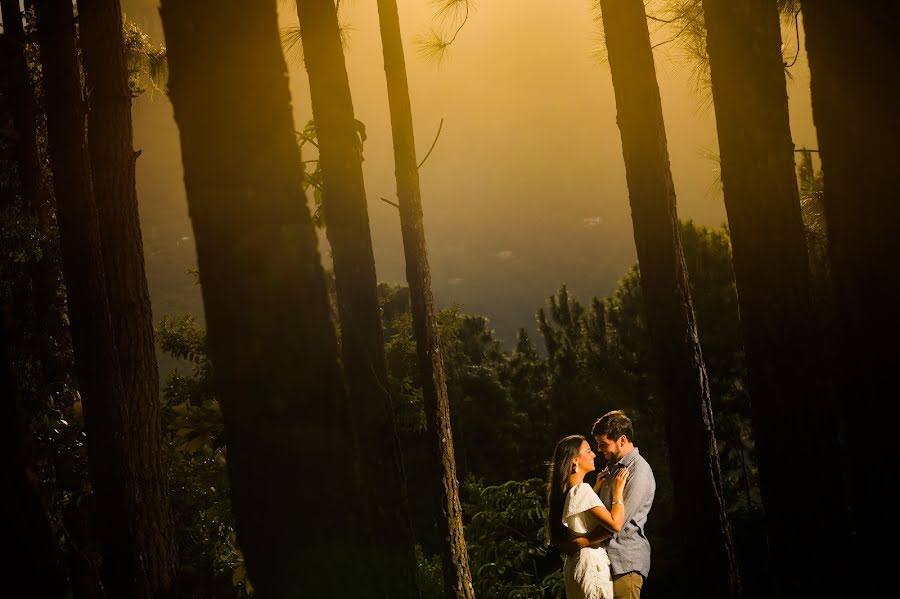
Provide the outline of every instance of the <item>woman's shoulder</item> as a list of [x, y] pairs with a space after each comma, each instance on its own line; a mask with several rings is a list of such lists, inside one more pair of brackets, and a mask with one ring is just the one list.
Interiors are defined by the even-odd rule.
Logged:
[[588, 482], [583, 482], [570, 488], [567, 494], [574, 496], [578, 496], [588, 494], [596, 494], [593, 488]]
[[591, 486], [586, 483], [582, 483], [569, 489], [567, 494], [563, 512], [563, 519], [585, 512], [595, 507], [602, 506], [603, 504]]

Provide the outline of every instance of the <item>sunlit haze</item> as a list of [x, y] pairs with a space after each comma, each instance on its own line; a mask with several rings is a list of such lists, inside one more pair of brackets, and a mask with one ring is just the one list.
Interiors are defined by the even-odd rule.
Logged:
[[[465, 312], [487, 315], [500, 337], [509, 343], [520, 326], [533, 330], [535, 310], [565, 282], [581, 301], [607, 294], [636, 258], [610, 72], [593, 51], [602, 40], [588, 0], [481, 0], [440, 63], [424, 61], [412, 40], [433, 26], [434, 5], [424, 0], [399, 0], [419, 159], [425, 155], [443, 118], [443, 131], [421, 173], [422, 198], [435, 297], [440, 306], [460, 302]], [[154, 315], [202, 311], [192, 278], [180, 273], [193, 265], [193, 242], [183, 187], [177, 130], [164, 92], [143, 96], [134, 104], [135, 146], [142, 150], [137, 175]], [[375, 1], [342, 2], [342, 21], [348, 25], [347, 65], [356, 115], [367, 126], [364, 166], [377, 271], [381, 282], [405, 283], [404, 264], [397, 210], [378, 198], [394, 199], [395, 189], [387, 99]], [[671, 43], [655, 50], [679, 215], [713, 227], [724, 224], [725, 212], [717, 182], [715, 123], [710, 103], [694, 90], [687, 61]], [[802, 50], [788, 80], [793, 137], [796, 147], [817, 147], [810, 109], [808, 71]], [[299, 56], [288, 54], [290, 83], [297, 129], [311, 119], [308, 83]], [[153, 0], [124, 0], [124, 11], [162, 44], [161, 29]], [[296, 27], [294, 2], [279, 2], [281, 26]], [[783, 29], [787, 55], [793, 56], [797, 43], [792, 22]], [[655, 32], [655, 42], [663, 42], [672, 32]]]

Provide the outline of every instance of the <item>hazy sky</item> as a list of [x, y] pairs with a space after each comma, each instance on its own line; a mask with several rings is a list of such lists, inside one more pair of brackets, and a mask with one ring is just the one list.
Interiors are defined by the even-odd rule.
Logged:
[[[518, 326], [533, 327], [535, 309], [564, 282], [583, 300], [608, 293], [634, 259], [632, 231], [610, 72], [593, 54], [600, 38], [587, 0], [481, 0], [441, 64], [425, 62], [411, 40], [433, 25], [434, 6], [428, 0], [398, 0], [420, 160], [429, 147], [441, 119], [445, 120], [438, 144], [421, 172], [422, 197], [436, 297], [439, 303], [462, 302], [465, 311], [488, 315], [501, 336], [509, 338]], [[166, 97], [158, 93], [135, 103], [135, 146], [144, 150], [137, 169], [155, 314], [195, 308], [179, 299], [192, 283], [185, 277], [184, 289], [161, 289], [155, 284], [191, 258], [192, 240], [184, 198], [177, 133]], [[404, 267], [397, 210], [377, 198], [395, 196], [389, 117], [375, 1], [343, 0], [342, 20], [351, 26], [346, 58], [356, 116], [368, 126], [364, 167], [379, 280], [403, 283]], [[724, 205], [715, 187], [715, 162], [703, 157], [716, 149], [713, 110], [693, 90], [688, 66], [672, 45], [657, 49], [657, 67], [680, 217], [718, 226], [725, 221]], [[806, 59], [802, 51], [788, 81], [795, 146], [817, 147], [810, 111]], [[298, 59], [289, 56], [291, 88], [297, 129], [311, 118], [307, 78]], [[125, 0], [125, 10], [155, 35], [160, 31], [151, 0]], [[281, 26], [297, 26], [293, 1], [279, 1]], [[792, 25], [785, 29], [785, 44], [793, 55], [796, 44]]]

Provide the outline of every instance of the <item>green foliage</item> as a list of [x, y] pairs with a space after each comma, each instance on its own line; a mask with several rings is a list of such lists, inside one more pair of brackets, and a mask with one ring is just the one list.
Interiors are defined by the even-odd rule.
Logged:
[[423, 395], [417, 365], [416, 345], [412, 329], [412, 318], [407, 312], [397, 316], [392, 322], [394, 333], [386, 344], [386, 356], [389, 370], [388, 372], [397, 428], [401, 431], [418, 433], [424, 431], [426, 427]]
[[564, 597], [560, 559], [557, 553], [548, 551], [546, 529], [545, 482], [537, 477], [523, 481], [510, 481], [500, 485], [485, 486], [470, 478], [465, 481], [462, 488], [463, 510], [467, 517], [465, 530], [476, 595], [485, 598], [538, 599], [548, 597]]
[[[420, 434], [424, 432], [426, 424], [416, 345], [409, 305], [409, 293], [407, 288], [381, 284], [379, 290], [382, 317], [386, 341], [385, 345], [389, 379], [397, 427], [402, 432]], [[452, 306], [438, 313], [438, 334], [446, 346], [446, 341], [456, 337], [461, 317], [458, 306]]]
[[435, 10], [433, 18], [435, 24], [425, 33], [416, 35], [413, 39], [413, 43], [417, 48], [419, 55], [427, 61], [440, 63], [447, 54], [449, 47], [453, 44], [467, 22], [471, 11], [475, 10], [473, 0], [431, 0]]
[[[493, 482], [499, 482], [534, 471], [518, 468], [519, 432], [529, 423], [529, 416], [515, 400], [509, 383], [503, 379], [508, 358], [485, 318], [463, 314], [458, 306], [452, 306], [438, 312], [438, 332], [441, 342], [456, 452], [457, 470], [461, 477], [471, 470]], [[389, 377], [399, 430], [422, 442], [425, 428], [425, 417], [415, 340], [409, 308], [409, 297], [407, 288], [383, 285], [380, 289]], [[520, 383], [533, 383], [531, 379], [521, 378]], [[532, 395], [522, 394], [526, 399]]]
[[441, 556], [437, 555], [427, 556], [421, 545], [417, 544], [415, 548], [417, 565], [417, 581], [422, 599], [443, 599], [446, 595], [444, 590], [442, 564]]
[[190, 584], [205, 587], [224, 587], [232, 596], [252, 595], [252, 586], [246, 574], [243, 557], [237, 545], [229, 496], [223, 419], [212, 381], [212, 369], [206, 351], [206, 335], [191, 316], [176, 318], [166, 316], [157, 324], [156, 335], [158, 346], [171, 356], [190, 362], [191, 372], [182, 375], [177, 369], [169, 375], [163, 390], [164, 399], [161, 413], [165, 442], [165, 458], [178, 538], [179, 552], [184, 566], [181, 570], [196, 578]]
[[133, 22], [125, 18], [123, 22], [123, 37], [128, 67], [128, 75], [129, 87], [132, 97], [137, 97], [148, 91], [159, 91], [164, 89], [168, 76], [168, 69], [166, 47], [153, 44], [149, 36], [145, 33]]
[[[322, 194], [324, 182], [319, 158], [303, 160], [302, 186], [305, 193], [311, 188], [313, 189], [313, 203], [314, 209], [311, 217], [314, 225], [322, 230], [325, 226], [325, 219], [322, 202]], [[306, 145], [310, 145], [318, 150], [317, 134], [314, 121], [310, 120], [297, 135], [301, 152]]]
[[824, 176], [821, 170], [816, 171], [813, 164], [812, 151], [804, 148], [799, 151], [800, 160], [797, 166], [798, 183], [800, 198], [801, 212], [804, 224], [810, 260], [811, 271], [814, 277], [827, 280], [828, 276], [827, 239], [827, 232], [824, 207]]
[[[320, 229], [324, 229], [326, 225], [322, 198], [324, 186], [324, 178], [319, 157], [312, 159], [302, 160], [303, 170], [302, 187], [305, 193], [312, 187], [313, 193], [313, 203], [314, 209], [311, 217], [314, 225]], [[316, 127], [314, 121], [310, 119], [301, 131], [296, 132], [301, 152], [306, 145], [310, 145], [318, 151], [319, 147]], [[355, 124], [358, 144], [356, 148], [362, 162], [363, 152], [363, 145], [367, 138], [366, 127], [362, 121], [355, 120]]]

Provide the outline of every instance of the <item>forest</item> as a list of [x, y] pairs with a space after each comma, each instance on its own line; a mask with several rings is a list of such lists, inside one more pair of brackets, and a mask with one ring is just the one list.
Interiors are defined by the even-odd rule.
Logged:
[[[577, 559], [551, 533], [554, 446], [567, 435], [583, 435], [605, 468], [593, 423], [610, 411], [622, 409], [634, 425], [633, 444], [652, 469], [655, 491], [646, 524], [636, 522], [625, 482], [625, 525], [600, 546], [613, 580], [632, 573], [643, 585], [635, 595], [595, 595], [596, 599], [881, 596], [890, 586], [894, 522], [888, 507], [895, 427], [889, 413], [900, 360], [900, 57], [900, 3], [871, 0], [198, 0], [0, 0], [0, 390], [4, 446], [2, 536], [8, 544], [3, 596], [57, 599], [357, 598], [426, 599], [573, 599], [569, 566]], [[613, 548], [630, 534], [649, 544], [650, 573], [620, 565]]]

